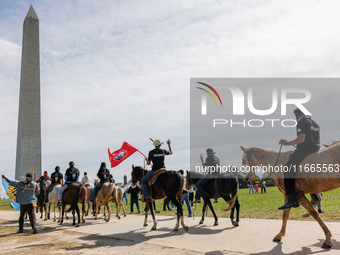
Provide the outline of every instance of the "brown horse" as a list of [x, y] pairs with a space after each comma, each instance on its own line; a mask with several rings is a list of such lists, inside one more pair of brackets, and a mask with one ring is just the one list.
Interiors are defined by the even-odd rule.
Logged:
[[[104, 206], [104, 219], [106, 222], [110, 221], [111, 211], [110, 207], [109, 202], [113, 201], [116, 204], [117, 210], [116, 216], [119, 220], [120, 218], [119, 214], [120, 206], [122, 206], [121, 200], [118, 200], [117, 195], [117, 188], [114, 183], [108, 182], [104, 182], [101, 186], [99, 191], [98, 191], [96, 199], [95, 220], [97, 220], [98, 214], [98, 209], [100, 202], [103, 202]], [[106, 208], [108, 213], [108, 217], [106, 217]]]
[[[159, 175], [155, 183], [151, 185], [150, 192], [152, 200], [146, 203], [145, 214], [144, 227], [148, 225], [147, 223], [148, 211], [150, 209], [154, 224], [151, 230], [155, 230], [157, 224], [152, 206], [153, 200], [167, 198], [168, 201], [172, 201], [177, 208], [177, 221], [175, 226], [174, 231], [178, 231], [179, 223], [181, 219], [181, 224], [186, 232], [189, 228], [186, 224], [185, 226], [183, 215], [183, 210], [181, 202], [181, 198], [183, 190], [184, 184], [184, 178], [181, 174], [176, 171], [169, 170], [164, 172]], [[139, 166], [134, 167], [132, 164], [132, 170], [131, 174], [132, 180], [132, 185], [135, 186], [148, 171], [143, 168]]]
[[[64, 212], [65, 212], [66, 205], [71, 205], [69, 209], [66, 211], [68, 212], [72, 210], [73, 218], [73, 224], [71, 225], [76, 225], [77, 228], [78, 227], [80, 226], [80, 213], [78, 205], [79, 201], [82, 205], [82, 223], [85, 223], [85, 204], [87, 195], [87, 191], [84, 185], [80, 183], [71, 183], [65, 190], [63, 194], [62, 205], [62, 216], [61, 220], [60, 225], [63, 225]], [[77, 213], [78, 219], [78, 223], [76, 224], [75, 221], [75, 210]]]
[[[295, 191], [299, 202], [319, 224], [325, 233], [325, 241], [322, 246], [324, 248], [329, 248], [332, 246], [331, 237], [331, 233], [322, 220], [310, 201], [306, 198], [305, 194], [311, 194], [329, 191], [340, 187], [340, 176], [339, 172], [340, 158], [340, 143], [335, 143], [327, 148], [309, 155], [301, 162], [300, 167], [296, 173], [296, 178]], [[253, 147], [245, 148], [240, 146], [244, 153], [244, 159], [249, 167], [250, 165], [248, 177], [255, 172], [254, 171], [253, 166], [260, 166], [264, 169], [269, 170], [270, 177], [274, 179], [277, 184], [280, 191], [285, 194], [284, 181], [284, 173], [277, 170], [284, 166], [288, 159], [292, 151], [285, 152], [281, 153], [278, 160], [278, 152], [257, 147]], [[287, 209], [283, 211], [283, 222], [281, 230], [274, 238], [273, 241], [280, 241], [285, 234], [286, 226], [289, 215], [291, 209]], [[276, 167], [273, 165], [277, 159]], [[285, 203], [287, 200], [287, 196], [285, 195]], [[320, 167], [325, 165], [325, 168]]]

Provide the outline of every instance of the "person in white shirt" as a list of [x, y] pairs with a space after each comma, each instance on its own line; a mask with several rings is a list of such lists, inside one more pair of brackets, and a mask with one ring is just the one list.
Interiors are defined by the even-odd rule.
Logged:
[[81, 183], [84, 185], [88, 185], [86, 184], [90, 185], [90, 181], [88, 175], [87, 177], [87, 172], [84, 172], [84, 176], [81, 181]]

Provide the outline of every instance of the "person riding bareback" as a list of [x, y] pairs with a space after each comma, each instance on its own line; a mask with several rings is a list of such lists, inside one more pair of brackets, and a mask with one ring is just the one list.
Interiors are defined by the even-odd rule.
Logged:
[[281, 210], [300, 206], [296, 196], [295, 191], [295, 175], [300, 164], [303, 159], [310, 154], [318, 151], [320, 147], [320, 128], [318, 124], [308, 116], [303, 113], [299, 108], [295, 108], [294, 112], [297, 122], [296, 130], [297, 132], [297, 138], [291, 141], [288, 141], [284, 139], [279, 140], [279, 144], [285, 146], [292, 145], [296, 145], [296, 149], [290, 156], [288, 161], [285, 165], [289, 171], [284, 173], [284, 182], [285, 192], [287, 196], [287, 202], [282, 206], [277, 209]]
[[106, 163], [104, 162], [102, 162], [99, 170], [98, 171], [97, 176], [100, 180], [100, 183], [97, 184], [94, 189], [90, 200], [92, 202], [94, 202], [96, 198], [98, 190], [100, 189], [101, 185], [105, 182], [109, 182], [110, 180], [110, 172], [108, 168], [107, 170]]
[[80, 173], [78, 168], [76, 168], [74, 162], [72, 161], [70, 162], [69, 163], [69, 167], [66, 171], [65, 174], [65, 185], [64, 185], [59, 189], [58, 194], [58, 201], [59, 199], [58, 205], [62, 205], [62, 201], [63, 193], [67, 186], [75, 182], [78, 182], [79, 177]]
[[148, 179], [152, 177], [155, 173], [155, 171], [159, 170], [160, 169], [165, 169], [165, 162], [164, 164], [165, 159], [165, 155], [172, 155], [173, 153], [170, 144], [171, 142], [168, 138], [167, 142], [169, 149], [169, 151], [160, 148], [163, 143], [159, 140], [152, 141], [152, 142], [155, 147], [155, 149], [151, 150], [149, 153], [147, 163], [149, 165], [150, 165], [152, 161], [152, 168], [141, 180], [142, 188], [142, 192], [144, 196], [146, 202], [150, 201], [150, 194], [147, 183]]

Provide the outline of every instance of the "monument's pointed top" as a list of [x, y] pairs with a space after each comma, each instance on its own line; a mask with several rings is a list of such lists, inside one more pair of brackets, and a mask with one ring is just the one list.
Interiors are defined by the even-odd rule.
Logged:
[[38, 20], [38, 18], [32, 5], [31, 5], [28, 12], [26, 16], [26, 18], [30, 18]]

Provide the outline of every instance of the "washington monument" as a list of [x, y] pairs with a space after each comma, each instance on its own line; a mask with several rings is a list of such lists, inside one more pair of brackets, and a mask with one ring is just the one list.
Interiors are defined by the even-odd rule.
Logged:
[[31, 5], [24, 21], [23, 26], [22, 54], [21, 67], [20, 88], [19, 109], [17, 143], [16, 165], [15, 180], [25, 180], [25, 174], [29, 172], [33, 174], [35, 173], [37, 177], [41, 175], [41, 131], [40, 96], [40, 77], [39, 42], [39, 20], [32, 6]]

